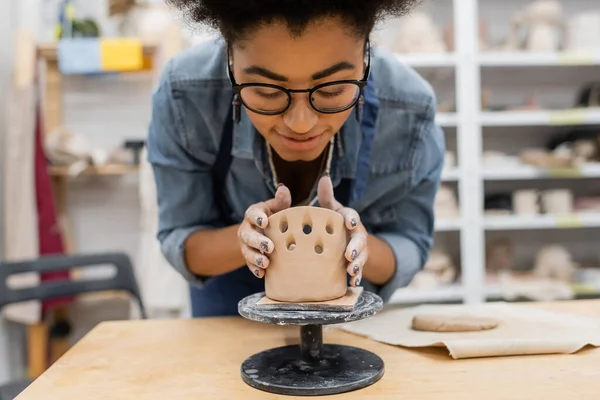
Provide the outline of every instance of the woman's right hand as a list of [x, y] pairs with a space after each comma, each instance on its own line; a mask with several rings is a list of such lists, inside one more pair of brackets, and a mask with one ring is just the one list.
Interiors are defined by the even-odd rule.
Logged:
[[265, 271], [269, 264], [269, 260], [267, 256], [274, 250], [274, 245], [272, 241], [264, 235], [264, 229], [268, 224], [268, 218], [275, 213], [288, 208], [291, 206], [291, 194], [288, 188], [281, 184], [278, 187], [274, 198], [269, 200], [252, 205], [246, 210], [244, 220], [241, 224], [238, 230], [238, 237], [241, 246], [241, 250], [247, 265], [255, 276], [259, 278], [264, 277]]

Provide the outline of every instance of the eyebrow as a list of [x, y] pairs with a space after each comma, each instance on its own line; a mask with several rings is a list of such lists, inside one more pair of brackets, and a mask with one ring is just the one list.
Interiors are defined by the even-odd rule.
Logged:
[[[321, 71], [315, 73], [311, 76], [312, 80], [317, 80], [322, 79], [341, 71], [347, 70], [351, 70], [355, 69], [355, 65], [351, 63], [346, 61], [342, 61], [327, 68]], [[284, 82], [288, 81], [288, 78], [282, 75], [278, 74], [263, 67], [254, 65], [243, 69], [244, 73], [254, 75], [259, 75], [269, 79], [277, 81]]]

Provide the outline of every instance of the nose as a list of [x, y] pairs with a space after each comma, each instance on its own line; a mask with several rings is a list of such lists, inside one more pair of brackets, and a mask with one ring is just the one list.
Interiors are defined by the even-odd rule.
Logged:
[[318, 116], [315, 110], [311, 107], [305, 94], [295, 94], [290, 107], [283, 116], [283, 120], [286, 126], [296, 133], [301, 134], [307, 133], [317, 124]]

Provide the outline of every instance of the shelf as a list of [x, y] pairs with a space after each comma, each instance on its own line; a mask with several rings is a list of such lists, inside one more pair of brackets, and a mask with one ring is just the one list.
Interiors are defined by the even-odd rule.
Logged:
[[[39, 44], [37, 47], [37, 53], [38, 57], [44, 59], [48, 61], [55, 61], [58, 59], [57, 48], [58, 48], [57, 43], [47, 43], [43, 44]], [[157, 51], [158, 47], [156, 44], [150, 43], [143, 43], [142, 51], [146, 55], [153, 55]]]
[[442, 178], [441, 176], [442, 181], [449, 182], [454, 182], [459, 180], [460, 178], [459, 170], [456, 168], [449, 168], [451, 169], [446, 169], [442, 171]]
[[578, 109], [571, 109], [551, 111], [520, 111], [480, 112], [480, 121], [483, 126], [562, 126], [593, 125], [600, 124], [600, 108], [582, 108]]
[[458, 122], [457, 123], [458, 119], [456, 113], [437, 113], [436, 116], [436, 123], [442, 127], [456, 127]]
[[450, 302], [463, 301], [464, 297], [464, 288], [459, 284], [452, 285], [431, 289], [427, 289], [407, 287], [398, 289], [391, 297], [389, 301], [390, 304], [423, 303], [424, 302]]
[[578, 53], [543, 53], [521, 52], [490, 52], [488, 53], [482, 53], [478, 56], [479, 64], [484, 67], [543, 67], [566, 66], [581, 66], [600, 65], [600, 53], [590, 52], [584, 54]]
[[484, 223], [485, 230], [524, 230], [547, 229], [566, 229], [589, 228], [600, 227], [600, 213], [592, 212], [583, 212], [564, 215], [534, 215], [530, 216], [522, 215], [498, 216], [485, 216]]
[[532, 166], [524, 165], [516, 167], [514, 166], [507, 166], [505, 167], [500, 165], [494, 168], [484, 168], [482, 171], [484, 180], [519, 180], [542, 179], [575, 179], [600, 178], [600, 163], [587, 163], [578, 167], [566, 168], [557, 168], [551, 169], [537, 168]]
[[[80, 174], [83, 175], [110, 176], [116, 176], [125, 175], [138, 172], [138, 168], [137, 166], [121, 164], [112, 164], [114, 165], [109, 165], [94, 167], [90, 167]], [[69, 168], [62, 166], [50, 166], [49, 171], [50, 175], [58, 177], [67, 177], [72, 176], [69, 172]], [[78, 176], [77, 174], [72, 177]]]
[[445, 67], [450, 68], [455, 66], [457, 62], [456, 54], [450, 53], [405, 54], [396, 53], [396, 57], [402, 62], [414, 68], [441, 68]]
[[458, 218], [454, 219], [436, 219], [435, 224], [435, 231], [440, 232], [445, 232], [456, 231], [460, 230], [462, 224], [461, 219]]

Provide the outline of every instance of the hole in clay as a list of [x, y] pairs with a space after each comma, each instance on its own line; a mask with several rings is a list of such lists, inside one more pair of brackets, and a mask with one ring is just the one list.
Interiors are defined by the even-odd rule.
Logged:
[[304, 234], [309, 235], [312, 231], [312, 223], [309, 213], [305, 214], [303, 218], [302, 225], [303, 226], [302, 230]]
[[331, 223], [332, 222], [328, 222], [326, 226], [326, 232], [331, 235], [333, 235], [334, 231], [333, 226]]
[[315, 244], [315, 248], [314, 249], [316, 254], [322, 254], [324, 249], [323, 248], [323, 244], [320, 240]]
[[286, 219], [284, 218], [282, 218], [279, 225], [281, 233], [286, 233], [288, 229], [288, 223]]
[[289, 251], [293, 251], [296, 247], [296, 244], [294, 239], [293, 236], [289, 236], [286, 241], [286, 246]]

